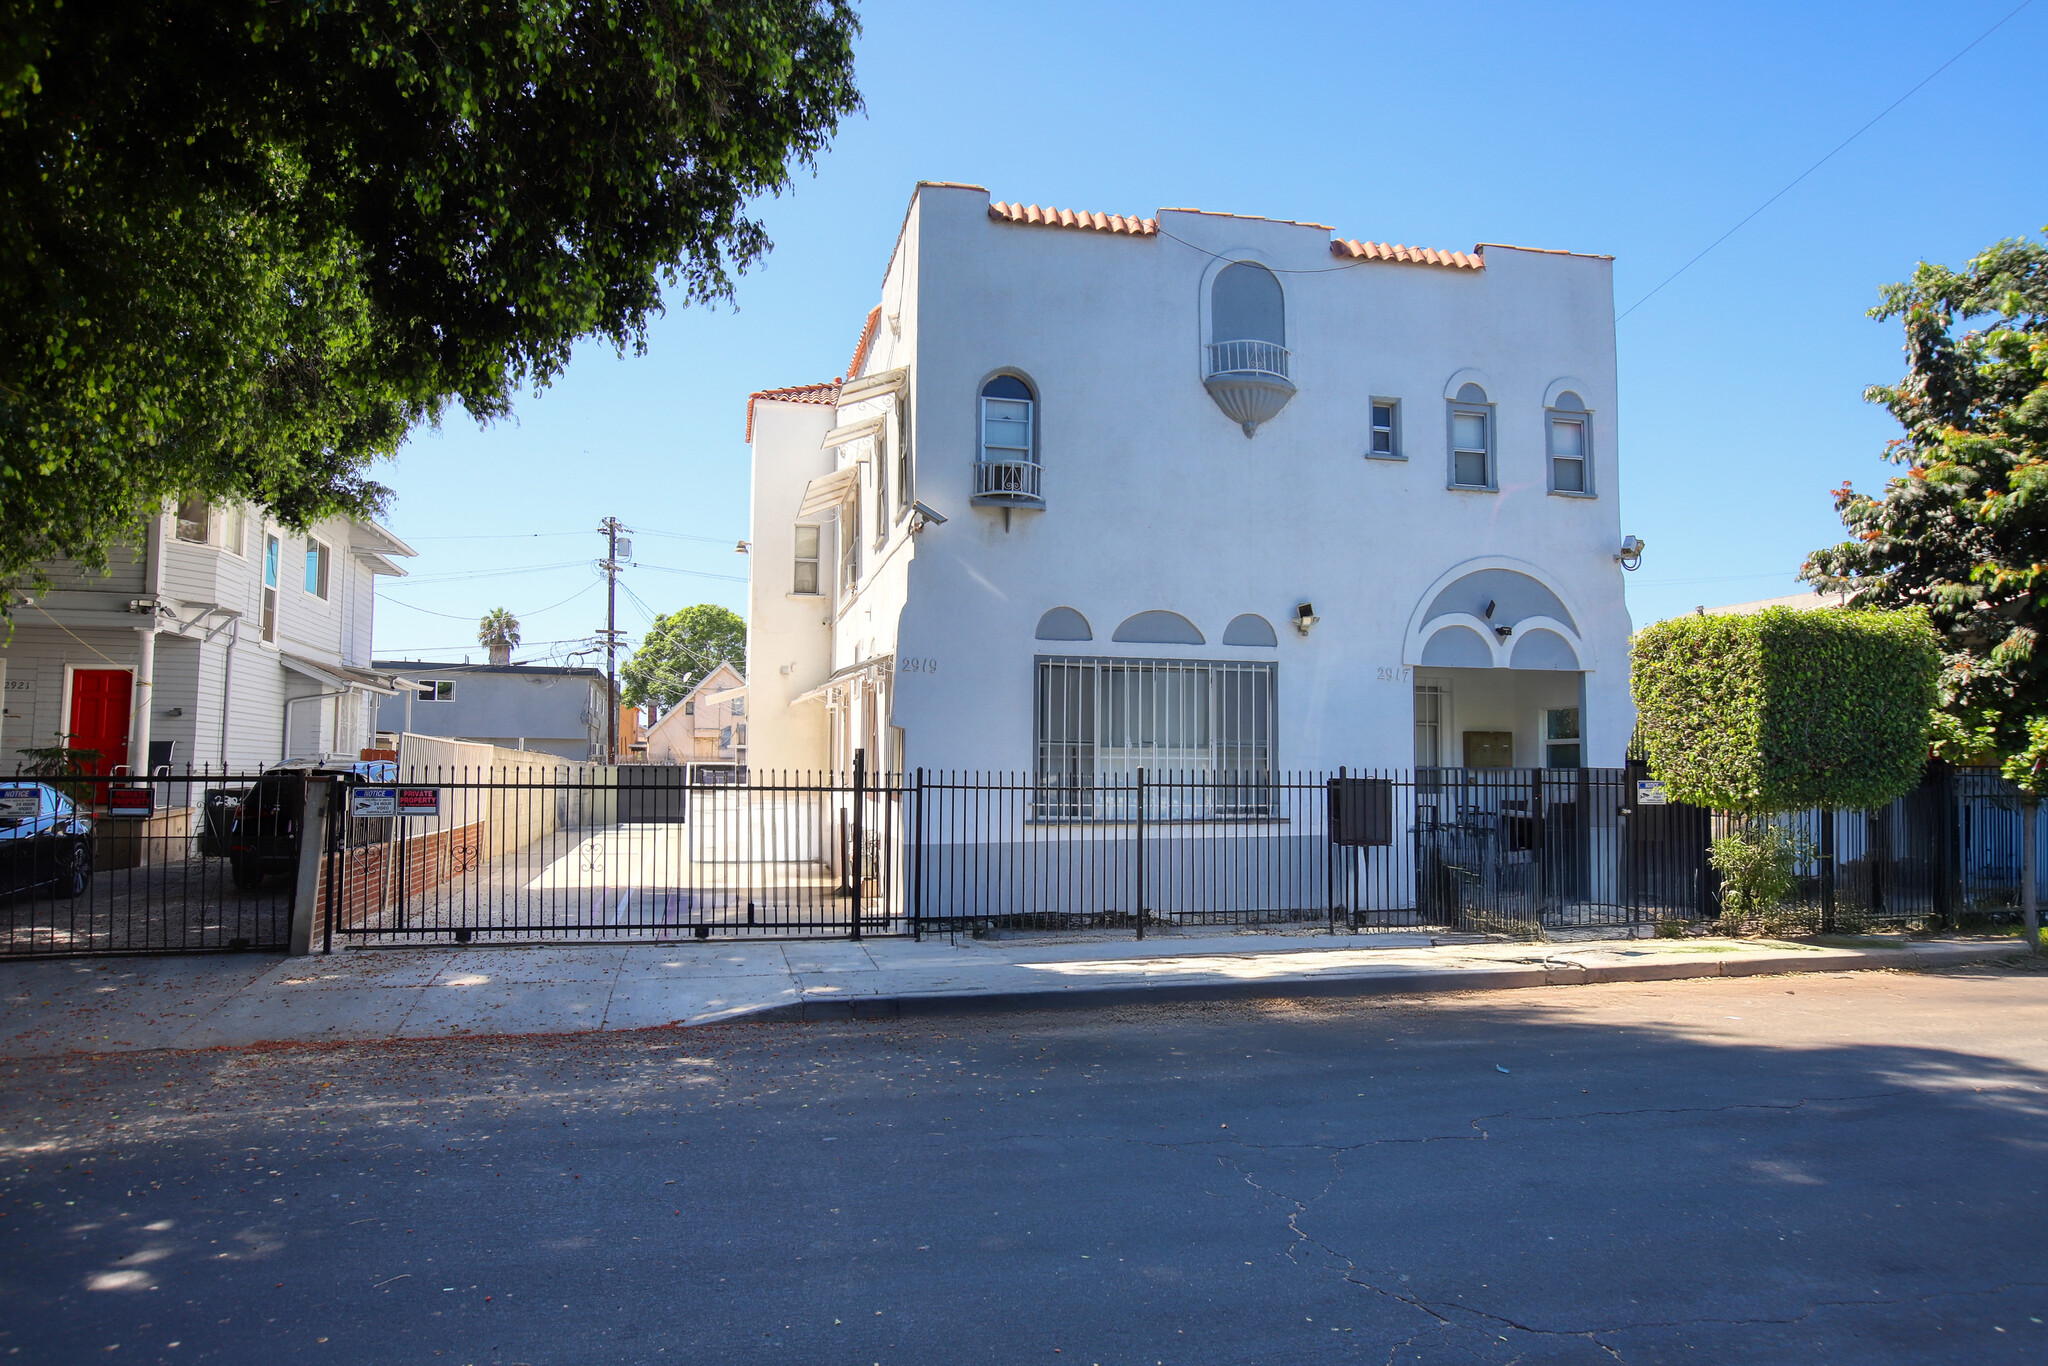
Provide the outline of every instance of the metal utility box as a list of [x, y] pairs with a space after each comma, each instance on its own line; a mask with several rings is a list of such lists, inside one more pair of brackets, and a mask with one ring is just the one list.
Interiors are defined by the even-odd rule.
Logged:
[[1332, 844], [1349, 847], [1388, 846], [1393, 843], [1393, 783], [1387, 779], [1344, 777], [1329, 780], [1329, 826]]

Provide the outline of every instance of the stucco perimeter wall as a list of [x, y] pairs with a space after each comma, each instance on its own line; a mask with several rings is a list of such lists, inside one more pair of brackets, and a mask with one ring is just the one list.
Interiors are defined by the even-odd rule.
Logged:
[[[1483, 272], [1375, 261], [1336, 271], [1325, 228], [1164, 210], [1158, 236], [1142, 237], [993, 223], [981, 190], [925, 187], [918, 199], [914, 406], [919, 496], [951, 519], [919, 534], [895, 653], [930, 663], [895, 675], [894, 720], [906, 729], [906, 767], [1025, 768], [1031, 764], [1035, 653], [1278, 661], [1280, 767], [1412, 764], [1413, 676], [1403, 641], [1426, 589], [1463, 562], [1506, 556], [1528, 565], [1583, 618], [1587, 763], [1619, 764], [1632, 723], [1626, 688], [1628, 620], [1615, 551], [1621, 536], [1611, 262], [1588, 257], [1490, 247]], [[1282, 273], [1296, 397], [1251, 439], [1220, 412], [1201, 384], [1204, 279], [1219, 257], [1251, 257]], [[980, 385], [1003, 368], [1025, 375], [1036, 391], [1046, 510], [1003, 512], [969, 505]], [[1498, 493], [1448, 490], [1448, 382], [1476, 370], [1494, 406]], [[1547, 493], [1545, 394], [1567, 377], [1592, 411], [1593, 498]], [[1204, 646], [1115, 646], [1109, 638], [1123, 618], [1151, 608], [1183, 613], [1205, 634]], [[1365, 459], [1374, 397], [1399, 399], [1404, 461]], [[1055, 605], [1080, 610], [1095, 632], [1090, 643], [1033, 641], [1039, 615]], [[1244, 611], [1264, 615], [1278, 630], [1278, 649], [1221, 646], [1224, 625]], [[1306, 639], [1287, 624], [1298, 602], [1311, 601], [1322, 621]]]
[[408, 733], [400, 736], [400, 780], [443, 786], [439, 818], [413, 818], [412, 833], [422, 835], [472, 826], [478, 828], [477, 843], [486, 860], [513, 853], [561, 830], [586, 830], [616, 822], [616, 767], [571, 763], [525, 751]]

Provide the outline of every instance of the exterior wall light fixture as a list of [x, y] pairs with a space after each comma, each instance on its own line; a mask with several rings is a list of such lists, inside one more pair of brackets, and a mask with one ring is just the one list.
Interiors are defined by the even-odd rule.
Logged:
[[1293, 623], [1300, 634], [1304, 637], [1308, 636], [1312, 628], [1319, 622], [1320, 618], [1314, 612], [1312, 603], [1305, 601], [1298, 604], [1294, 612]]
[[1646, 543], [1639, 537], [1632, 535], [1627, 535], [1623, 538], [1619, 552], [1613, 557], [1621, 564], [1625, 571], [1633, 571], [1639, 567]]

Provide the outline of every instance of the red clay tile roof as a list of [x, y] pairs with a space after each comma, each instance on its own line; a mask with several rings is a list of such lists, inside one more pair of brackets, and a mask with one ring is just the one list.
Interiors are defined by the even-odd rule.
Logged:
[[748, 396], [746, 439], [751, 444], [755, 403], [760, 400], [819, 405], [836, 405], [842, 381], [836, 378], [826, 382], [755, 391]]
[[[1158, 220], [994, 201], [989, 205], [989, 218], [998, 222], [1055, 227], [1147, 237], [1159, 234]], [[1388, 261], [1477, 270], [1485, 269], [1483, 257], [1476, 251], [1468, 253], [1367, 242], [1336, 240], [1331, 243], [1332, 253], [1344, 259]], [[1169, 211], [1203, 214], [1207, 216], [1239, 218], [1253, 217], [1186, 208]], [[1329, 225], [1283, 220], [1262, 220], [1327, 230]]]
[[1414, 248], [1401, 245], [1339, 239], [1331, 242], [1332, 254], [1342, 259], [1390, 261], [1477, 270], [1484, 270], [1484, 256], [1476, 250], [1472, 253], [1444, 251], [1426, 248]]
[[990, 219], [1000, 222], [1019, 223], [1141, 236], [1154, 236], [1158, 230], [1156, 220], [1117, 215], [1073, 211], [1051, 207], [992, 202], [989, 207]]
[[874, 341], [881, 314], [881, 307], [878, 303], [868, 314], [845, 375], [847, 379], [858, 378]]

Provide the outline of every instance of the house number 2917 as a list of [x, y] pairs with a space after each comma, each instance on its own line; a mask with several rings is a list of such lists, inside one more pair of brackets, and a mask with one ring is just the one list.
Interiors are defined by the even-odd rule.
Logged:
[[1412, 670], [1405, 666], [1378, 666], [1377, 671], [1377, 680], [1383, 682], [1401, 683], [1409, 681], [1412, 677]]
[[899, 671], [906, 673], [919, 673], [932, 674], [938, 672], [938, 662], [936, 658], [920, 658], [912, 657], [899, 660]]

